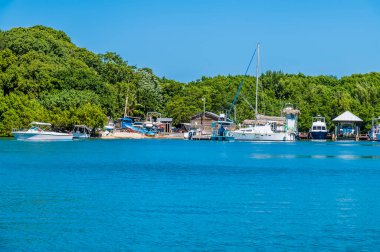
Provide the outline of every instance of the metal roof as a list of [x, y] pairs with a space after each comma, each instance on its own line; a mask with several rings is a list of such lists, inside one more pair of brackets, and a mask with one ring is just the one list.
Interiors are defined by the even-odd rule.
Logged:
[[346, 111], [340, 115], [332, 120], [334, 122], [361, 122], [364, 121], [352, 113], [348, 111]]
[[157, 118], [157, 121], [160, 122], [172, 122], [173, 120], [173, 118]]
[[[216, 114], [211, 112], [206, 111], [205, 113], [205, 117], [211, 118], [213, 120], [217, 121], [219, 118], [220, 117]], [[194, 119], [202, 117], [203, 113], [204, 112], [201, 112], [191, 117], [191, 120], [195, 120]]]

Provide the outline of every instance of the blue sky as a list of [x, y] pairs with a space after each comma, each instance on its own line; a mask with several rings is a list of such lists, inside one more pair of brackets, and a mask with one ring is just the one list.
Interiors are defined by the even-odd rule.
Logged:
[[150, 1], [146, 0], [104, 1], [72, 1], [24, 0], [6, 1], [0, 0], [0, 29], [7, 30], [16, 27], [26, 27], [39, 24], [65, 31], [76, 45], [86, 48], [97, 53], [112, 51], [118, 53], [131, 65], [152, 68], [155, 74], [180, 81], [187, 82], [206, 76], [243, 74], [257, 42], [261, 43], [262, 71], [271, 70], [281, 70], [288, 73], [296, 73], [301, 72], [308, 75], [334, 75], [339, 77], [356, 73], [363, 73], [380, 70], [380, 4], [374, 0], [348, 1], [326, 0], [313, 1], [277, 0], [260, 1], [250, 0], [188, 1], [172, 0]]

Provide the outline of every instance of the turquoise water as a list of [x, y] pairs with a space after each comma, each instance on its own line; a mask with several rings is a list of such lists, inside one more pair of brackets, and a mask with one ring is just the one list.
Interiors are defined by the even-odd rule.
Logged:
[[64, 142], [20, 142], [12, 140], [0, 140], [0, 250], [5, 251], [153, 251], [214, 250], [221, 251], [292, 251], [297, 250], [380, 251], [380, 143], [364, 142], [336, 143], [330, 142], [261, 143], [164, 140], [99, 140]]

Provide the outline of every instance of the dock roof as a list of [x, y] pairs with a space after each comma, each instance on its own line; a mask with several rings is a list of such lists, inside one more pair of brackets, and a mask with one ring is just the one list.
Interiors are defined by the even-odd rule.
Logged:
[[364, 121], [352, 113], [348, 111], [346, 111], [340, 115], [332, 120], [334, 122], [361, 122]]

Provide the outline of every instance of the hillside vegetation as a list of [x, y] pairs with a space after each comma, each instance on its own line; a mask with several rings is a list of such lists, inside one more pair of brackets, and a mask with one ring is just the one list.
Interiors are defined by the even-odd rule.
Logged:
[[[203, 110], [202, 96], [206, 98], [206, 110], [219, 113], [229, 108], [239, 84], [244, 76], [227, 76], [205, 77], [189, 83], [183, 83], [155, 76], [151, 69], [131, 66], [117, 54], [112, 52], [97, 54], [76, 46], [64, 32], [41, 26], [36, 26], [29, 28], [17, 28], [0, 32], [0, 135], [10, 135], [12, 128], [24, 128], [32, 121], [43, 121], [50, 122], [61, 129], [70, 129], [76, 124], [85, 124], [91, 127], [101, 127], [107, 122], [107, 116], [114, 118], [123, 117], [126, 95], [129, 102], [128, 115], [143, 117], [147, 112], [156, 111], [167, 117], [173, 117], [175, 123], [188, 122], [191, 116]], [[380, 116], [380, 73], [358, 74], [339, 79], [332, 76], [306, 76], [302, 74], [288, 74], [280, 72], [266, 72], [260, 76], [259, 112], [271, 115], [279, 115], [281, 110], [286, 103], [294, 104], [301, 110], [300, 121], [300, 130], [307, 130], [312, 116], [319, 114], [325, 116], [328, 122], [333, 118], [346, 110], [350, 110], [365, 121], [362, 130], [369, 129], [372, 117]], [[248, 103], [254, 104], [255, 82], [254, 76], [247, 76], [240, 97], [236, 105], [236, 118], [238, 122], [248, 118], [253, 118], [254, 112]]]

